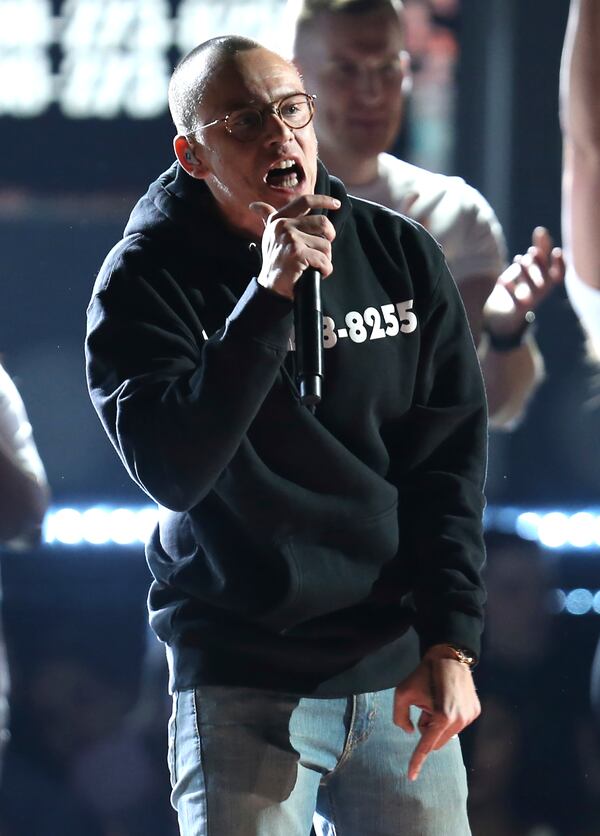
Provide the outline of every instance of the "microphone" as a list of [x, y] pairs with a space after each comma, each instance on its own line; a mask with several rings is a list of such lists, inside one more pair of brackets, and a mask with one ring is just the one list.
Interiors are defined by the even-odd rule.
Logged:
[[323, 366], [323, 318], [321, 300], [321, 277], [318, 270], [308, 267], [303, 273], [296, 285], [294, 304], [294, 319], [296, 350], [296, 370], [299, 386], [301, 403], [314, 411], [321, 400], [324, 373]]

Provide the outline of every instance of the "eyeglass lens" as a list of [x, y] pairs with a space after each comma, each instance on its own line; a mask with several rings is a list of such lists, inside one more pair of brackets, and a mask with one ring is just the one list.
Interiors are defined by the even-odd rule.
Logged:
[[[312, 119], [314, 108], [312, 98], [306, 94], [294, 94], [284, 98], [275, 106], [268, 108], [276, 113], [287, 126], [293, 129], [299, 129], [306, 126]], [[236, 138], [242, 141], [247, 141], [257, 138], [261, 132], [265, 117], [265, 112], [253, 107], [248, 107], [230, 113], [226, 122], [227, 130]]]

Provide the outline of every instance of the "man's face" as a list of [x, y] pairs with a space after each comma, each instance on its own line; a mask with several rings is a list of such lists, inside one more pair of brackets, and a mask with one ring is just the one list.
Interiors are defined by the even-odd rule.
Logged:
[[316, 19], [316, 24], [298, 45], [296, 59], [302, 72], [308, 91], [317, 95], [316, 130], [319, 141], [330, 157], [336, 152], [361, 160], [374, 156], [390, 147], [399, 131], [402, 114], [402, 78], [406, 68], [406, 56], [402, 53], [403, 41], [401, 24], [396, 14], [390, 10], [380, 10], [364, 14], [322, 14]]
[[297, 196], [314, 193], [317, 170], [317, 144], [312, 122], [303, 128], [291, 129], [266, 107], [271, 103], [278, 103], [287, 95], [303, 91], [304, 87], [294, 67], [277, 55], [263, 48], [241, 52], [217, 70], [198, 109], [198, 124], [203, 125], [249, 105], [255, 106], [263, 111], [263, 126], [259, 136], [251, 141], [241, 142], [227, 131], [222, 121], [197, 133], [198, 144], [194, 146], [194, 152], [203, 165], [202, 177], [207, 183], [227, 221], [238, 231], [253, 237], [260, 237], [264, 229], [263, 221], [247, 207], [254, 201], [264, 201], [279, 210]]

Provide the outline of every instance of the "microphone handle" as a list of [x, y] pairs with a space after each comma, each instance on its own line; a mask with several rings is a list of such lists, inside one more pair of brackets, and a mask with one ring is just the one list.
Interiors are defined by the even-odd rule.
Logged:
[[307, 268], [298, 281], [295, 289], [294, 314], [297, 376], [299, 385], [301, 403], [313, 409], [321, 401], [324, 372], [323, 365], [323, 318], [321, 300], [321, 275], [315, 268]]

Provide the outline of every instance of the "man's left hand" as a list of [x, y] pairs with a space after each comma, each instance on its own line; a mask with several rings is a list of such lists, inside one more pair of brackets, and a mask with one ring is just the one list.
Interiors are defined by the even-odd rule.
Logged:
[[479, 716], [481, 709], [469, 667], [453, 657], [451, 649], [444, 645], [436, 645], [429, 649], [414, 672], [396, 688], [394, 707], [394, 723], [410, 734], [415, 730], [410, 717], [410, 708], [413, 704], [422, 710], [418, 725], [421, 737], [412, 755], [408, 770], [409, 780], [416, 780], [427, 757], [434, 750], [438, 750]]

